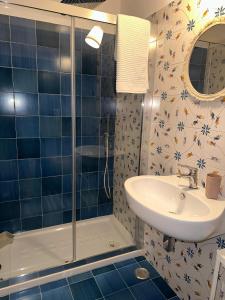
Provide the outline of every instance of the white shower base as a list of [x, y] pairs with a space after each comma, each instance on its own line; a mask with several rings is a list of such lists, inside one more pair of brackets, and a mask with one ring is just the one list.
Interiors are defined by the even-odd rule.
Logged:
[[[70, 223], [27, 232], [15, 234], [13, 243], [0, 249], [0, 265], [1, 263], [0, 277], [4, 279], [10, 278], [21, 275], [26, 274], [64, 264], [72, 260], [72, 227]], [[100, 254], [134, 245], [134, 242], [131, 236], [116, 218], [112, 215], [86, 220], [78, 221], [76, 228], [76, 254], [77, 260], [79, 260]]]

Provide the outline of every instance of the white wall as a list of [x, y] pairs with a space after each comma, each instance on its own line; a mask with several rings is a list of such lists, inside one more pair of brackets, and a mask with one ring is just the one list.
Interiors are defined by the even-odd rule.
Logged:
[[153, 13], [159, 10], [168, 4], [172, 0], [137, 0], [139, 1], [131, 0], [121, 0], [121, 8], [122, 12], [127, 14], [132, 15], [139, 17], [146, 18], [150, 16]]

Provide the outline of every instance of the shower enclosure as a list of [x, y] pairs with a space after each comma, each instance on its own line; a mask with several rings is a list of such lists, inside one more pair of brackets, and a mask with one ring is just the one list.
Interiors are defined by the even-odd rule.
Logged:
[[[0, 266], [1, 287], [6, 282], [12, 284], [21, 280], [21, 276], [26, 279], [34, 279], [38, 272], [39, 276], [49, 274], [49, 268], [57, 267], [60, 271], [69, 263], [120, 249], [135, 246], [132, 236], [113, 215], [113, 176], [116, 109], [114, 47], [115, 43], [115, 25], [106, 24], [99, 22], [11, 4], [6, 8], [2, 3], [0, 17]], [[98, 23], [105, 31], [101, 47], [97, 49], [92, 48], [85, 43], [85, 37], [91, 28]]]

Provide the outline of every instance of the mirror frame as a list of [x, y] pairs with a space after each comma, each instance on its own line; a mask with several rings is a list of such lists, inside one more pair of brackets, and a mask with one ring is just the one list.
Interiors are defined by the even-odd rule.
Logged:
[[195, 97], [197, 100], [206, 101], [225, 100], [225, 88], [218, 92], [213, 94], [203, 94], [197, 91], [193, 86], [190, 79], [189, 72], [189, 65], [193, 50], [196, 43], [201, 35], [211, 28], [215, 26], [220, 24], [224, 24], [225, 26], [225, 18], [223, 17], [216, 21], [212, 21], [204, 26], [204, 27], [195, 37], [191, 42], [191, 47], [188, 48], [188, 52], [186, 56], [184, 67], [184, 80], [185, 86], [190, 96]]

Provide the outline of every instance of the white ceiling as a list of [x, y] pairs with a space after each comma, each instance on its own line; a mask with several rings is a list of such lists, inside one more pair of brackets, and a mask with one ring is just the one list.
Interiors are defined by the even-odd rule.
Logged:
[[[171, 2], [171, 0], [118, 0], [106, 0], [106, 1], [102, 3], [83, 4], [77, 5], [80, 6], [106, 12], [114, 14], [122, 13], [139, 17], [146, 18], [152, 14], [153, 13], [159, 10]], [[54, 1], [60, 2], [60, 0], [51, 0]]]

